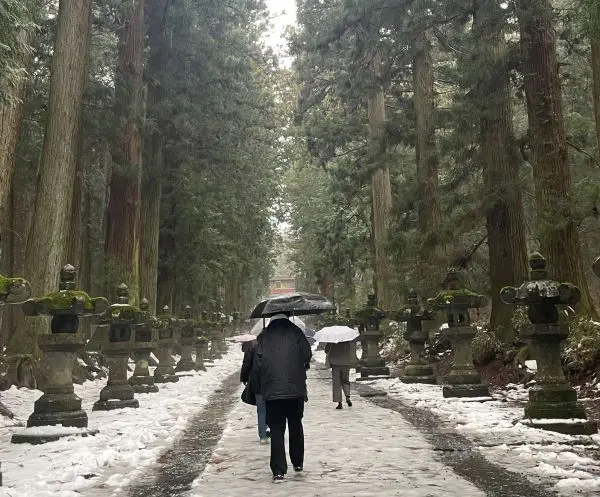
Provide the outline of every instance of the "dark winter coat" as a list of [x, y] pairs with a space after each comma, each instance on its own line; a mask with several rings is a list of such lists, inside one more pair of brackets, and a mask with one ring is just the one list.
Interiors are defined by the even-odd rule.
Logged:
[[256, 349], [258, 344], [256, 340], [244, 343], [244, 356], [240, 376], [240, 381], [245, 384], [250, 382], [250, 386], [255, 395], [260, 393], [260, 385], [254, 373], [254, 365], [256, 353]]
[[312, 356], [311, 348], [302, 330], [287, 319], [276, 319], [270, 323], [258, 337], [254, 366], [254, 372], [259, 380], [261, 392], [266, 402], [282, 399], [304, 398], [306, 394], [306, 371]]

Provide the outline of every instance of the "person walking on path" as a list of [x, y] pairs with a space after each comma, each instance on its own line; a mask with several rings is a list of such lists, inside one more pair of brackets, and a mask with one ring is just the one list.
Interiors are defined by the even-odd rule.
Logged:
[[250, 382], [250, 387], [255, 395], [257, 412], [259, 441], [262, 445], [267, 444], [269, 434], [267, 430], [266, 417], [266, 407], [264, 399], [260, 392], [260, 386], [253, 372], [253, 364], [255, 360], [256, 352], [256, 348], [258, 344], [257, 340], [242, 343], [242, 350], [244, 354], [243, 362], [240, 374], [240, 381], [245, 385]]
[[311, 348], [302, 330], [290, 321], [287, 314], [277, 314], [271, 318], [270, 323], [258, 337], [254, 366], [254, 372], [260, 384], [260, 389], [266, 404], [267, 423], [271, 431], [271, 450], [270, 465], [274, 482], [283, 481], [288, 468], [285, 447], [285, 438], [286, 422], [289, 429], [289, 453], [291, 462], [296, 472], [302, 472], [304, 461], [304, 435], [302, 422], [306, 392], [306, 371], [312, 356]]
[[352, 407], [352, 403], [350, 397], [350, 369], [356, 366], [356, 344], [353, 340], [352, 342], [328, 343], [325, 348], [329, 364], [332, 370], [333, 402], [338, 404], [336, 409], [343, 409], [342, 400], [342, 390], [345, 396], [348, 407]]

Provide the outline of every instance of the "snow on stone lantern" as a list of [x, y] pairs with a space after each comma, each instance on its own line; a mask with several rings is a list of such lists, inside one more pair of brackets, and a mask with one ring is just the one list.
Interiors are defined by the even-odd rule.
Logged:
[[379, 345], [381, 337], [380, 324], [385, 317], [385, 312], [377, 307], [376, 294], [372, 293], [367, 296], [367, 302], [364, 308], [357, 312], [359, 320], [360, 339], [362, 346], [362, 355], [360, 363], [360, 371], [361, 379], [365, 379], [373, 376], [386, 377], [390, 375], [390, 371], [381, 357]]
[[568, 337], [569, 331], [568, 324], [559, 322], [558, 305], [574, 305], [580, 301], [581, 294], [578, 288], [570, 283], [562, 283], [549, 279], [546, 260], [540, 253], [534, 253], [529, 257], [530, 273], [530, 280], [523, 283], [519, 288], [509, 287], [503, 288], [500, 293], [502, 301], [508, 304], [527, 307], [530, 324], [520, 334], [521, 340], [530, 344], [533, 357], [537, 362], [536, 384], [529, 392], [529, 399], [525, 407], [525, 423], [534, 427], [567, 434], [593, 434], [597, 432], [597, 423], [588, 420], [583, 405], [577, 401], [577, 393], [566, 380], [561, 363], [561, 343]]
[[[77, 353], [85, 347], [85, 337], [79, 331], [79, 317], [101, 314], [109, 305], [104, 297], [91, 298], [87, 293], [75, 289], [77, 271], [72, 265], [66, 265], [61, 269], [59, 290], [41, 297], [28, 300], [23, 304], [23, 311], [26, 316], [51, 316], [51, 333], [37, 336], [38, 345], [44, 354], [48, 369], [47, 380], [43, 395], [35, 402], [33, 414], [28, 418], [27, 427], [59, 425], [66, 427], [84, 428], [88, 427], [88, 416], [81, 408], [81, 400], [74, 392], [72, 377], [72, 371]], [[15, 433], [11, 441], [15, 443], [41, 443], [57, 439], [60, 435], [37, 434]]]
[[142, 313], [141, 323], [133, 325], [134, 339], [132, 345], [132, 353], [135, 363], [135, 369], [128, 382], [132, 387], [135, 393], [155, 393], [159, 391], [157, 385], [155, 385], [154, 378], [149, 371], [149, 365], [150, 355], [156, 347], [157, 343], [155, 329], [157, 319], [151, 315], [149, 301], [143, 297], [140, 303], [140, 309]]
[[409, 363], [405, 368], [401, 381], [405, 383], [413, 383], [436, 384], [437, 380], [434, 374], [433, 367], [423, 359], [425, 345], [428, 335], [428, 330], [432, 325], [432, 321], [434, 317], [432, 312], [422, 307], [419, 303], [418, 294], [412, 289], [408, 295], [408, 306], [398, 313], [396, 317], [396, 321], [406, 323], [406, 330], [403, 336], [410, 346], [411, 352], [411, 359]]
[[179, 343], [181, 351], [180, 359], [175, 369], [176, 372], [185, 372], [195, 370], [195, 364], [192, 355], [196, 341], [194, 325], [194, 321], [192, 317], [192, 308], [188, 305], [186, 305], [184, 311], [184, 319], [180, 320], [180, 328]]
[[158, 317], [161, 322], [161, 326], [158, 330], [158, 340], [156, 349], [156, 353], [159, 364], [154, 372], [154, 379], [156, 383], [178, 382], [179, 378], [175, 373], [175, 362], [172, 355], [172, 351], [176, 343], [178, 328], [178, 320], [172, 316], [169, 306], [165, 305], [162, 310], [162, 314]]
[[127, 378], [127, 369], [129, 357], [133, 349], [132, 338], [134, 327], [144, 323], [145, 317], [141, 309], [129, 303], [129, 288], [122, 282], [117, 288], [117, 301], [108, 307], [107, 311], [101, 316], [103, 322], [109, 325], [102, 347], [102, 352], [110, 370], [106, 386], [100, 391], [99, 400], [94, 403], [93, 410], [111, 410], [125, 408], [139, 408], [139, 401], [133, 397], [135, 393]]
[[481, 377], [473, 365], [471, 343], [476, 334], [476, 328], [472, 326], [469, 313], [469, 309], [477, 309], [485, 305], [485, 297], [463, 287], [462, 289], [457, 269], [450, 268], [444, 282], [444, 289], [435, 297], [428, 300], [429, 306], [433, 309], [447, 313], [448, 327], [443, 333], [450, 341], [454, 356], [454, 361], [450, 372], [446, 378], [443, 393], [444, 398], [453, 397], [465, 398], [489, 397], [489, 390], [487, 385], [482, 382]]

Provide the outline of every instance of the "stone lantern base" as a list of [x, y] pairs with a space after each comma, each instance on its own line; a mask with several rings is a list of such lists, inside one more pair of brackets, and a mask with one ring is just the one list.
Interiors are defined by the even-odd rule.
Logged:
[[167, 341], [161, 342], [159, 341], [156, 352], [159, 363], [154, 372], [154, 379], [155, 383], [162, 383], [179, 382], [179, 377], [175, 374], [174, 361], [171, 352], [174, 344], [173, 341]]
[[529, 390], [529, 400], [524, 408], [525, 418], [522, 422], [529, 426], [570, 435], [589, 435], [594, 434], [598, 431], [596, 422], [587, 420], [586, 412], [582, 404], [577, 401], [577, 393], [570, 385], [561, 382], [553, 384], [542, 382]]
[[198, 371], [207, 371], [205, 364], [205, 360], [204, 356], [206, 349], [206, 344], [196, 344], [195, 349], [195, 369]]
[[446, 334], [450, 340], [455, 357], [453, 366], [449, 374], [445, 379], [445, 384], [443, 388], [443, 394], [444, 398], [465, 398], [490, 397], [489, 387], [481, 381], [481, 377], [473, 365], [471, 350], [471, 341], [474, 337], [477, 331], [472, 327], [466, 326], [464, 327], [452, 327], [446, 330]]
[[135, 408], [139, 407], [139, 402], [134, 397], [134, 390], [127, 380], [127, 365], [129, 357], [129, 350], [128, 343], [115, 342], [107, 345], [104, 351], [105, 357], [109, 367], [109, 376], [107, 384], [100, 392], [100, 397], [98, 401], [94, 403], [93, 410], [110, 410], [124, 408]]
[[194, 349], [194, 338], [181, 338], [180, 345], [181, 343], [181, 355], [180, 359], [175, 368], [175, 372], [182, 372], [193, 371], [196, 369], [195, 364], [192, 357], [192, 353]]
[[363, 356], [360, 362], [360, 378], [357, 378], [357, 381], [366, 381], [374, 379], [373, 377], [386, 378], [390, 378], [390, 369], [386, 366], [385, 361], [381, 358], [379, 350], [379, 344], [380, 334], [375, 332], [369, 333], [362, 333], [360, 339], [362, 343]]
[[72, 379], [72, 369], [77, 352], [84, 348], [85, 340], [82, 334], [59, 333], [39, 335], [38, 340], [39, 346], [43, 352], [48, 365], [49, 375], [49, 380], [42, 396], [34, 403], [34, 413], [28, 418], [27, 426], [32, 427], [52, 425], [62, 425], [66, 427], [75, 427], [80, 428], [88, 426], [88, 416], [81, 408], [81, 399], [75, 394]]
[[424, 364], [408, 364], [404, 371], [404, 375], [400, 379], [403, 383], [416, 384], [437, 384], [437, 379], [434, 373], [432, 366]]
[[160, 389], [155, 385], [153, 376], [150, 375], [149, 370], [149, 360], [150, 354], [154, 348], [154, 344], [150, 342], [137, 342], [133, 355], [136, 363], [133, 375], [129, 378], [128, 383], [132, 386], [134, 393], [157, 393]]

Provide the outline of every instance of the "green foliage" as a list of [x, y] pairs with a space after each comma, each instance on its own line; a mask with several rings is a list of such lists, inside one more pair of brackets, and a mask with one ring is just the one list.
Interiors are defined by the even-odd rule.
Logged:
[[593, 372], [600, 361], [600, 324], [586, 317], [580, 316], [571, 320], [569, 324], [569, 336], [566, 341], [563, 348], [563, 360], [570, 373], [579, 374], [589, 372]]

